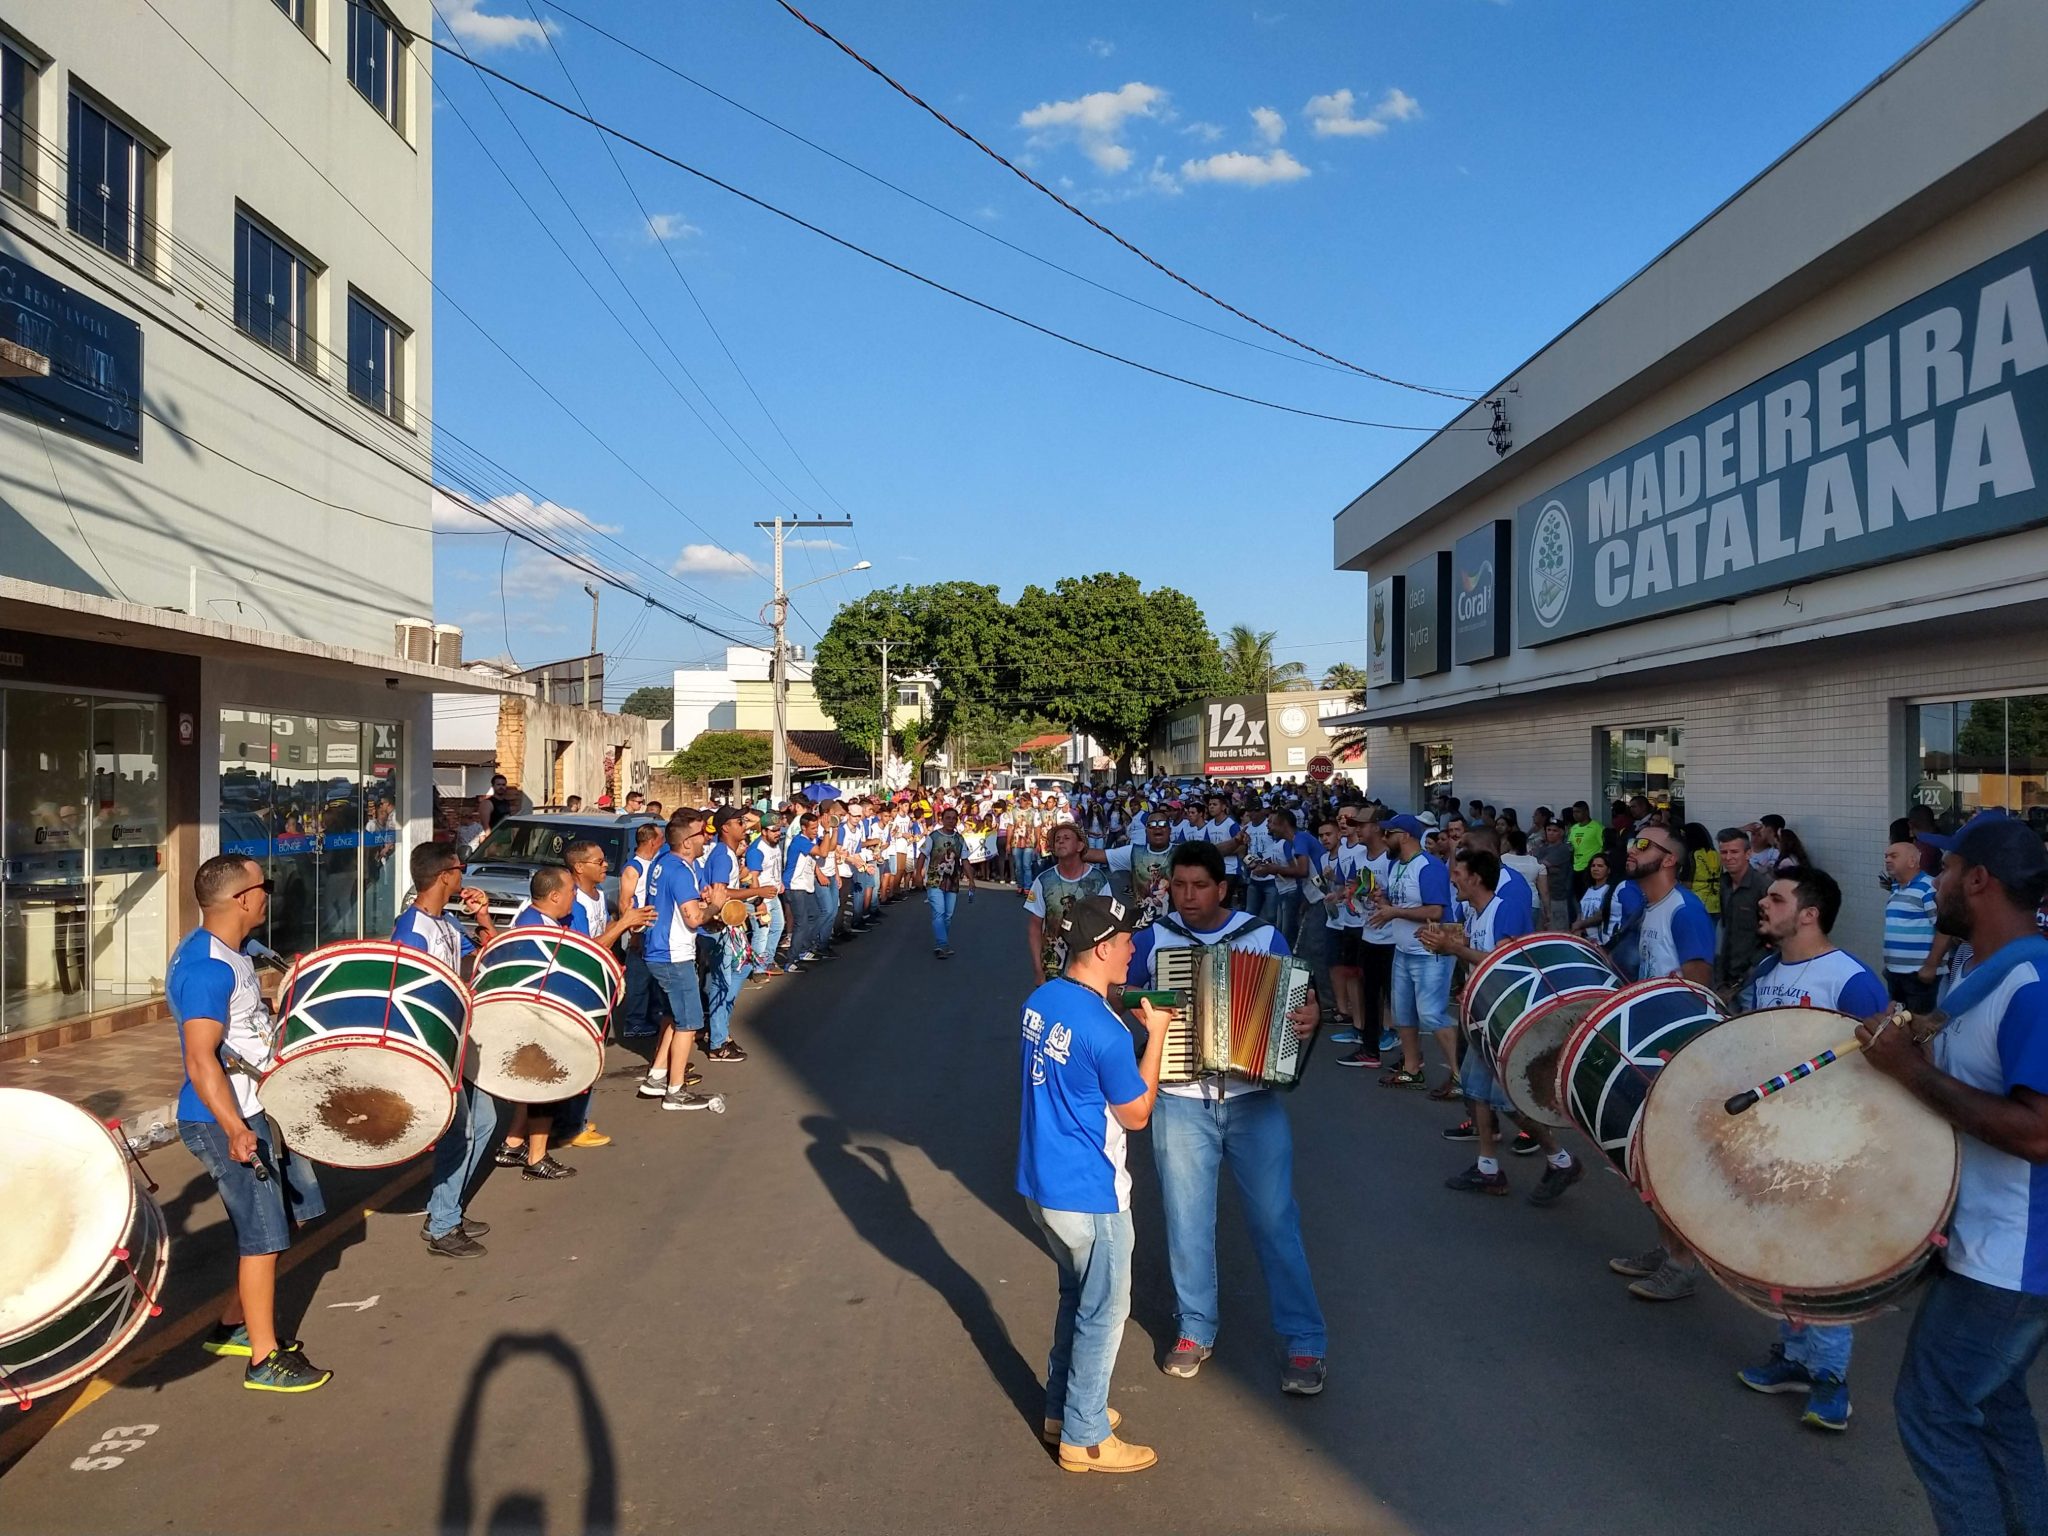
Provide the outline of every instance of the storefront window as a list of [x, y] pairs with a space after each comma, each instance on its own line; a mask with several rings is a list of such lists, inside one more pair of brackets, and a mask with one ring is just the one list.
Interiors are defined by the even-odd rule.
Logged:
[[382, 936], [396, 914], [400, 883], [397, 871], [400, 727], [391, 723], [223, 709], [220, 720], [222, 849], [259, 860], [274, 883], [266, 943], [289, 957], [340, 939]]
[[1942, 830], [1951, 830], [1979, 809], [2000, 808], [2025, 816], [2037, 826], [2048, 827], [2048, 693], [2001, 698], [1934, 702], [1911, 707], [1908, 712], [1908, 741], [1915, 754], [1915, 802], [1933, 810]]
[[38, 1028], [162, 992], [167, 956], [167, 893], [163, 865], [164, 820], [161, 706], [156, 702], [67, 691], [14, 688], [0, 691], [0, 1033]]
[[1432, 805], [1439, 795], [1455, 797], [1455, 786], [1453, 744], [1448, 740], [1417, 745], [1415, 749], [1417, 776], [1424, 806]]
[[1609, 728], [1606, 732], [1602, 781], [1606, 801], [1624, 801], [1640, 793], [1655, 807], [1671, 809], [1674, 825], [1683, 820], [1685, 791], [1684, 730], [1680, 724]]

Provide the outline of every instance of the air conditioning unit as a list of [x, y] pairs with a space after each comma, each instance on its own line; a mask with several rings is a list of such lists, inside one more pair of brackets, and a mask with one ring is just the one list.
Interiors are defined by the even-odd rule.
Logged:
[[458, 626], [450, 624], [438, 624], [433, 627], [433, 663], [444, 668], [459, 669], [462, 664], [463, 630]]
[[434, 626], [427, 619], [404, 619], [395, 624], [395, 654], [410, 661], [431, 664], [434, 658]]

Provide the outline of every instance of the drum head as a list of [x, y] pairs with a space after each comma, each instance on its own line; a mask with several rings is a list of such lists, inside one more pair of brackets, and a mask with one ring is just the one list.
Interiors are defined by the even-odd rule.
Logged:
[[603, 1066], [602, 1041], [584, 1015], [565, 1003], [543, 994], [510, 991], [479, 998], [472, 1015], [469, 1058], [471, 1078], [481, 1089], [507, 1102], [532, 1104], [552, 1102], [578, 1094], [595, 1082]]
[[115, 1264], [85, 1295], [39, 1329], [0, 1344], [0, 1370], [8, 1377], [8, 1390], [34, 1399], [91, 1377], [141, 1332], [162, 1294], [170, 1243], [161, 1213], [154, 1200], [142, 1195], [124, 1244], [130, 1256], [128, 1265]]
[[1588, 990], [1532, 1010], [1511, 1026], [1499, 1045], [1496, 1074], [1505, 1092], [1523, 1114], [1551, 1128], [1569, 1128], [1574, 1124], [1568, 1112], [1562, 1081], [1566, 1040], [1588, 1011], [1609, 994]]
[[453, 1119], [454, 1085], [441, 1063], [410, 1051], [364, 1043], [343, 1043], [301, 1051], [280, 1062], [261, 1082], [258, 1092], [263, 1107], [277, 1122], [287, 1147], [313, 1161], [343, 1168], [380, 1168], [410, 1159], [437, 1141]]
[[1738, 1017], [1684, 1045], [1656, 1078], [1641, 1119], [1637, 1173], [1658, 1212], [1710, 1264], [1765, 1288], [1799, 1291], [1855, 1290], [1911, 1265], [1948, 1219], [1959, 1173], [1959, 1139], [1949, 1126], [1858, 1054], [1839, 1060], [1733, 1117], [1723, 1108], [1726, 1099], [1853, 1036], [1856, 1021], [1832, 1011], [1785, 1007]]
[[53, 1096], [25, 1089], [0, 1088], [0, 1121], [9, 1127], [8, 1163], [0, 1183], [0, 1339], [13, 1338], [52, 1319], [89, 1291], [111, 1264], [112, 1251], [126, 1243], [139, 1196], [125, 1156], [104, 1125], [91, 1114]]

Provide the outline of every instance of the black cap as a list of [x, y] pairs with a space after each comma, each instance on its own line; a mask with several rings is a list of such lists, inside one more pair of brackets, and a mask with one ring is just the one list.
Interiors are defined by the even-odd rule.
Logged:
[[719, 831], [732, 822], [743, 819], [745, 813], [739, 808], [728, 806], [717, 810], [712, 817], [712, 825], [714, 832]]
[[1118, 934], [1134, 932], [1139, 925], [1135, 909], [1109, 896], [1089, 896], [1078, 899], [1065, 908], [1058, 926], [1058, 931], [1071, 951], [1091, 948]]

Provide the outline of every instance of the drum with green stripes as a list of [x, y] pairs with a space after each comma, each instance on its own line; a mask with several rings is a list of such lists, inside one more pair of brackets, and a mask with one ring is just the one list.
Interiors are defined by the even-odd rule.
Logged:
[[474, 968], [471, 1076], [479, 1087], [499, 1098], [518, 1103], [546, 1103], [569, 1097], [592, 1085], [602, 1068], [602, 1052], [610, 1011], [624, 996], [624, 972], [610, 954], [588, 937], [568, 929], [535, 925], [506, 929], [481, 951]]
[[1727, 1020], [1726, 1008], [1712, 990], [1674, 976], [1639, 982], [1619, 990], [1587, 1013], [1566, 1041], [1560, 1065], [1560, 1087], [1573, 1124], [1586, 1134], [1624, 1175], [1633, 1178], [1633, 1137], [1651, 1088], [1666, 1062], [1688, 1043]]
[[1558, 1090], [1558, 1068], [1566, 1038], [1590, 1009], [1626, 984], [1626, 980], [1599, 947], [1576, 935], [1546, 932], [1520, 936], [1502, 942], [1475, 968], [1464, 993], [1462, 1018], [1473, 1044], [1491, 1058], [1498, 1081], [1522, 1115], [1561, 1129], [1572, 1124]]

